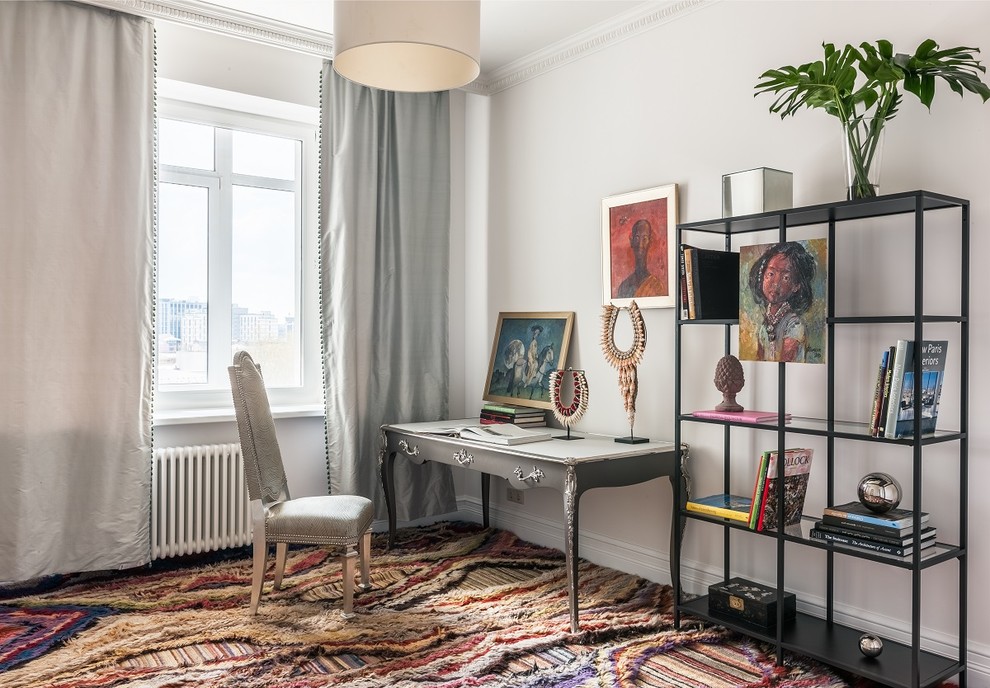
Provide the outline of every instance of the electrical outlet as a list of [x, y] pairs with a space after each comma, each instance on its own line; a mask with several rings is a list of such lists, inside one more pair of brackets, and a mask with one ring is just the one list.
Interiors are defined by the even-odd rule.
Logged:
[[524, 504], [524, 495], [522, 490], [516, 489], [508, 485], [506, 495], [508, 501], [519, 504]]

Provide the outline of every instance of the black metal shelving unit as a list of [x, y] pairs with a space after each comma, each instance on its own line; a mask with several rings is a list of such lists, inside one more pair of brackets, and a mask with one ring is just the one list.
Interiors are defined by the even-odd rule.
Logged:
[[[724, 237], [724, 250], [737, 250], [743, 236], [755, 232], [777, 231], [777, 241], [788, 241], [788, 230], [811, 225], [826, 226], [829, 245], [826, 387], [827, 407], [826, 418], [792, 418], [789, 423], [772, 422], [757, 425], [698, 419], [682, 410], [682, 328], [700, 326], [721, 330], [726, 354], [731, 352], [733, 320], [682, 320], [678, 308], [675, 323], [675, 444], [681, 445], [683, 423], [719, 425], [723, 434], [722, 466], [725, 492], [729, 491], [730, 435], [735, 427], [776, 434], [778, 450], [782, 456], [789, 436], [810, 435], [826, 438], [827, 504], [834, 505], [836, 441], [897, 444], [912, 452], [914, 531], [914, 556], [904, 561], [811, 539], [807, 532], [815, 519], [806, 517], [798, 529], [756, 532], [739, 523], [679, 509], [674, 526], [679, 531], [688, 521], [723, 530], [724, 578], [730, 578], [731, 562], [730, 534], [735, 531], [776, 539], [778, 623], [771, 631], [709, 614], [707, 596], [685, 597], [680, 585], [681, 542], [675, 538], [673, 550], [675, 625], [679, 626], [682, 613], [702, 618], [776, 645], [778, 665], [786, 663], [786, 652], [795, 652], [893, 688], [925, 688], [957, 675], [960, 688], [966, 688], [967, 606], [968, 474], [969, 316], [970, 244], [969, 201], [924, 190], [905, 193], [677, 225], [677, 246], [686, 243], [685, 236], [697, 231]], [[836, 328], [883, 324], [911, 324], [915, 341], [923, 341], [927, 323], [957, 323], [959, 334], [960, 403], [959, 429], [920, 436], [921, 395], [915, 395], [915, 436], [898, 440], [872, 437], [867, 424], [836, 419], [836, 366], [834, 350]], [[834, 283], [844, 271], [870, 268], [866, 266], [835, 266], [837, 229], [855, 231], [858, 221], [887, 216], [904, 216], [906, 222], [913, 218], [914, 240], [914, 293], [913, 312], [850, 317], [835, 313]], [[880, 657], [868, 659], [859, 650], [860, 631], [836, 622], [834, 618], [835, 556], [877, 561], [911, 575], [911, 643], [899, 643], [886, 639]], [[940, 443], [956, 443], [959, 453], [959, 543], [937, 543], [932, 549], [920, 550], [924, 449]], [[960, 227], [960, 263], [957, 267], [960, 281], [959, 313], [935, 316], [924, 311], [925, 219], [930, 212], [958, 212]], [[922, 571], [953, 561], [958, 561], [958, 657], [947, 657], [921, 649]], [[799, 612], [794, 620], [784, 621], [782, 617], [787, 543], [825, 552], [825, 619]], [[784, 415], [786, 363], [777, 363], [778, 415]], [[915, 379], [920, 379], [921, 359], [915, 356]], [[778, 463], [778, 477], [783, 478], [783, 462]], [[681, 485], [680, 474], [674, 484]]]

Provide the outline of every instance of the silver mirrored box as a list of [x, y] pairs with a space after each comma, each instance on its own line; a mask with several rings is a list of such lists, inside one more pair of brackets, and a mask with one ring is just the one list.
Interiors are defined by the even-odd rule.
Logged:
[[723, 193], [722, 212], [723, 217], [747, 215], [789, 208], [793, 207], [793, 173], [764, 167], [744, 171], [723, 175], [722, 180], [722, 189]]

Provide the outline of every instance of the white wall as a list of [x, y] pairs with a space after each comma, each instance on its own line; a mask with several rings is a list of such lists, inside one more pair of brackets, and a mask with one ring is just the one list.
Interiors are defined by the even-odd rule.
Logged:
[[[766, 112], [770, 97], [752, 98], [752, 86], [764, 69], [818, 59], [823, 40], [842, 44], [886, 38], [904, 52], [930, 36], [945, 46], [970, 45], [990, 50], [990, 2], [757, 2], [722, 0], [490, 97], [453, 94], [454, 171], [463, 170], [463, 188], [454, 187], [452, 249], [461, 268], [451, 270], [451, 413], [472, 415], [478, 411], [496, 317], [500, 311], [573, 310], [577, 314], [569, 364], [587, 369], [593, 396], [581, 429], [617, 433], [626, 429], [614, 371], [606, 366], [598, 345], [601, 302], [600, 204], [602, 197], [668, 183], [678, 183], [682, 221], [719, 216], [721, 174], [765, 165], [794, 172], [796, 205], [834, 201], [844, 196], [838, 123], [817, 110], [783, 122]], [[973, 296], [985, 294], [990, 278], [976, 261], [987, 253], [990, 210], [983, 201], [990, 157], [990, 109], [971, 96], [961, 99], [940, 86], [931, 114], [908, 98], [886, 132], [882, 192], [924, 188], [972, 199]], [[158, 76], [317, 106], [319, 59], [226, 37], [158, 22]], [[666, 582], [671, 500], [667, 486], [658, 481], [637, 487], [592, 491], [581, 498], [582, 555]], [[673, 310], [647, 310], [649, 345], [641, 368], [636, 434], [662, 439], [673, 436]], [[908, 574], [839, 558], [841, 612], [857, 615], [856, 605], [877, 611], [855, 625], [895, 635], [907, 628]], [[990, 517], [990, 506], [972, 489], [970, 660], [984, 672], [970, 675], [970, 685], [990, 685], [990, 621], [980, 594], [980, 573], [990, 566], [990, 549], [978, 526]], [[322, 418], [278, 420], [291, 491], [298, 495], [325, 492]], [[495, 522], [541, 543], [561, 547], [561, 497], [550, 490], [529, 490], [524, 507], [507, 504], [501, 481], [493, 481]], [[951, 653], [955, 626], [955, 572], [950, 564], [926, 573], [925, 646]], [[720, 573], [720, 536], [697, 523], [687, 530], [685, 584], [700, 586]], [[934, 452], [926, 503], [936, 504], [939, 530], [951, 541], [958, 526], [940, 508], [955, 503], [952, 453]], [[813, 553], [788, 548], [788, 584], [806, 604], [817, 604], [823, 593], [822, 560]], [[843, 371], [851, 404], [868, 403], [873, 353], [900, 334], [888, 332], [848, 346], [861, 348], [863, 362]], [[157, 445], [234, 441], [237, 430], [229, 423], [156, 427]], [[989, 403], [976, 393], [971, 400], [970, 478], [977, 487], [987, 482], [988, 428], [979, 425]], [[709, 381], [718, 352], [699, 346], [685, 371], [701, 399], [716, 394]], [[854, 480], [870, 466], [908, 475], [904, 454], [851, 457], [846, 480]], [[768, 539], [737, 560], [738, 573], [773, 581]], [[718, 489], [704, 440], [692, 437], [697, 491]], [[896, 296], [868, 270], [857, 270], [851, 293], [882, 300]], [[477, 513], [479, 496], [476, 474], [457, 473], [460, 504]], [[986, 341], [988, 301], [972, 299], [971, 342]], [[758, 366], [748, 364], [743, 403], [764, 403]], [[794, 374], [808, 385], [808, 400], [820, 397], [819, 375]], [[972, 356], [972, 386], [987, 376], [987, 360]], [[927, 281], [933, 299], [947, 295], [935, 280]], [[952, 424], [952, 403], [942, 410], [943, 422]], [[821, 494], [809, 496], [809, 509], [821, 507]], [[862, 253], [881, 248], [865, 242]]]
[[[990, 49], [990, 2], [764, 2], [723, 0], [493, 95], [484, 116], [468, 122], [468, 150], [488, 150], [486, 213], [477, 219], [469, 203], [466, 246], [487, 247], [483, 266], [476, 250], [465, 254], [465, 263], [474, 266], [465, 281], [466, 321], [481, 324], [465, 332], [466, 400], [480, 400], [494, 326], [499, 311], [576, 311], [569, 365], [587, 370], [592, 401], [580, 429], [618, 433], [626, 430], [614, 371], [606, 365], [598, 346], [602, 300], [600, 206], [603, 197], [669, 183], [678, 183], [681, 221], [719, 217], [721, 174], [763, 166], [793, 171], [796, 206], [844, 199], [839, 124], [820, 111], [804, 111], [785, 122], [767, 112], [770, 96], [753, 98], [753, 86], [765, 69], [819, 59], [823, 40], [843, 44], [887, 38], [902, 52], [910, 52], [928, 36], [946, 47], [965, 45]], [[985, 190], [990, 178], [990, 107], [971, 94], [962, 100], [941, 83], [930, 114], [909, 94], [888, 129], [883, 153], [882, 192], [926, 189], [972, 199], [973, 296], [986, 294], [990, 279], [978, 260], [988, 252], [990, 213]], [[617, 543], [625, 552], [641, 552], [647, 575], [665, 581], [670, 498], [667, 486], [656, 482], [636, 487], [593, 491], [581, 499], [582, 555], [608, 560]], [[869, 615], [855, 624], [901, 638], [909, 627], [910, 574], [837, 556], [837, 592], [841, 614]], [[971, 400], [970, 481], [972, 485], [969, 618], [971, 662], [987, 667], [990, 622], [979, 576], [990, 567], [990, 547], [981, 532], [990, 510], [979, 489], [990, 477], [986, 456], [990, 430], [982, 422], [989, 402], [976, 392]], [[636, 433], [653, 438], [673, 437], [673, 310], [645, 310], [649, 341], [641, 368]], [[951, 653], [957, 624], [956, 567], [950, 563], [925, 572], [924, 646]], [[863, 340], [859, 334], [843, 337], [841, 353], [849, 362], [838, 377], [842, 398], [863, 414], [872, 392], [875, 360], [886, 343], [911, 331], [890, 329]], [[506, 504], [503, 485], [496, 481], [497, 523], [527, 527], [525, 535], [559, 547], [560, 495], [547, 490], [529, 490], [523, 508]], [[868, 294], [878, 310], [912, 285], [896, 275], [876, 276], [871, 254], [884, 246], [869, 238], [840, 257], [855, 277], [843, 287], [847, 303]], [[925, 500], [945, 541], [957, 539], [955, 476], [959, 466], [950, 449], [927, 452]], [[688, 526], [685, 550], [687, 583], [698, 589], [721, 571], [721, 530], [695, 523]], [[817, 552], [789, 546], [787, 584], [807, 606], [821, 603], [824, 593], [824, 558]], [[869, 468], [894, 472], [910, 491], [909, 455], [860, 446], [838, 472], [847, 487]], [[774, 581], [773, 543], [740, 533], [736, 573]], [[700, 347], [687, 361], [685, 387], [707, 406], [719, 400], [711, 382], [717, 350]], [[721, 467], [704, 441], [693, 449], [697, 493], [720, 491]], [[794, 373], [804, 396], [790, 395], [796, 406], [815, 406], [823, 396], [824, 374], [808, 370]], [[987, 299], [972, 299], [971, 343], [987, 340]], [[763, 403], [759, 364], [746, 364], [748, 387], [739, 397], [744, 404]], [[925, 285], [931, 300], [953, 299], [959, 288], [934, 276]], [[990, 372], [985, 356], [971, 357], [972, 388]], [[821, 470], [807, 505], [810, 513], [824, 505]], [[928, 252], [948, 255], [944, 269], [954, 275], [952, 251], [929, 243]], [[948, 403], [939, 419], [949, 427], [958, 415], [958, 404]], [[990, 685], [986, 673], [970, 677], [971, 684]], [[908, 255], [909, 246], [887, 247]]]

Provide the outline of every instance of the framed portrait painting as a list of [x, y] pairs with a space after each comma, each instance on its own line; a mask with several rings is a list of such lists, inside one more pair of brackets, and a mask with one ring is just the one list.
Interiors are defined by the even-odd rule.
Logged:
[[739, 360], [822, 364], [826, 362], [827, 327], [828, 245], [827, 238], [813, 239], [744, 246], [740, 247], [739, 302]]
[[678, 272], [676, 260], [677, 184], [671, 184], [609, 197], [602, 200], [603, 288], [603, 303], [622, 307], [634, 300], [640, 308], [660, 308], [675, 307], [677, 300]]
[[549, 391], [549, 375], [551, 371], [564, 368], [574, 319], [574, 312], [508, 312], [499, 313], [483, 397], [485, 401], [547, 409], [552, 407]]

